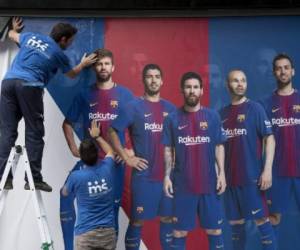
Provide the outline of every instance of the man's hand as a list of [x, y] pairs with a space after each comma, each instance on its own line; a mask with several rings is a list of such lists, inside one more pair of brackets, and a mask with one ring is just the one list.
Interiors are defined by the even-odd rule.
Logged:
[[92, 120], [91, 125], [90, 129], [89, 127], [89, 132], [91, 137], [94, 138], [98, 137], [100, 134], [100, 122], [96, 121], [97, 120]]
[[217, 177], [217, 187], [216, 185], [217, 192], [219, 195], [223, 193], [225, 191], [226, 187], [226, 183], [225, 174], [224, 172], [220, 172], [218, 176]]
[[134, 168], [140, 171], [144, 170], [148, 168], [148, 161], [145, 159], [139, 157], [133, 156], [132, 157], [128, 157], [125, 161], [126, 165]]
[[173, 188], [172, 181], [171, 181], [169, 176], [165, 176], [164, 179], [163, 188], [166, 196], [168, 197], [173, 198]]
[[23, 30], [24, 26], [22, 18], [18, 17], [13, 17], [12, 22], [12, 30], [13, 30], [18, 33], [19, 33]]
[[81, 60], [80, 64], [82, 68], [88, 67], [89, 66], [93, 64], [97, 61], [97, 55], [94, 53], [91, 54], [87, 56], [87, 55], [85, 52], [83, 56], [81, 59]]
[[258, 185], [259, 185], [261, 190], [266, 190], [272, 186], [272, 171], [270, 170], [264, 170], [261, 175], [259, 180]]

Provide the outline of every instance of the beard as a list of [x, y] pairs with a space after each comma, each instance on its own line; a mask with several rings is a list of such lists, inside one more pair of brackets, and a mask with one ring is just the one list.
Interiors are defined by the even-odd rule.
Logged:
[[96, 74], [96, 77], [99, 82], [104, 82], [108, 81], [111, 77], [111, 73], [107, 73], [106, 75]]
[[193, 107], [197, 106], [198, 102], [199, 104], [200, 98], [199, 96], [192, 95], [190, 95], [184, 98], [185, 100], [185, 104], [188, 106]]
[[278, 88], [283, 88], [291, 83], [291, 78], [287, 78], [285, 81], [281, 81], [279, 78], [277, 82]]
[[160, 93], [160, 88], [158, 88], [154, 90], [153, 90], [148, 87], [146, 86], [148, 85], [144, 85], [145, 87], [145, 93], [150, 96], [154, 96]]

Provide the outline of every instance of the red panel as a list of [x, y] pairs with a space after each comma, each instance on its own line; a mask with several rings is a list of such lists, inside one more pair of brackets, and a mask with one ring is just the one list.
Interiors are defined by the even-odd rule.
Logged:
[[[115, 58], [115, 62], [116, 68], [114, 74], [114, 81], [119, 82], [130, 88], [137, 95], [143, 95], [143, 89], [141, 72], [146, 63], [155, 63], [161, 66], [164, 74], [164, 85], [162, 89], [162, 97], [169, 100], [178, 106], [183, 104], [179, 86], [182, 74], [188, 71], [195, 71], [200, 73], [199, 70], [202, 65], [208, 64], [208, 19], [163, 18], [125, 19], [117, 19], [106, 19], [105, 24], [105, 47], [113, 51]], [[159, 250], [158, 223], [155, 221], [146, 223], [143, 232], [143, 239], [149, 250]], [[207, 248], [207, 242], [205, 234], [201, 230], [190, 234], [187, 249], [195, 250]], [[128, 213], [130, 195], [128, 190], [129, 176], [127, 172], [126, 189], [123, 203]], [[209, 99], [209, 92], [208, 86], [204, 86], [205, 90], [205, 94], [202, 103], [207, 106]]]

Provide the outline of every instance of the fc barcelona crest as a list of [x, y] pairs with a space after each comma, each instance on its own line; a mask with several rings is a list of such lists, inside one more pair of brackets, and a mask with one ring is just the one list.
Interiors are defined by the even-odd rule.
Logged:
[[300, 105], [293, 105], [293, 111], [296, 113], [300, 112]]
[[118, 107], [118, 101], [116, 100], [111, 100], [110, 103], [111, 107], [116, 108]]
[[208, 124], [205, 120], [205, 122], [200, 122], [200, 127], [202, 130], [206, 130], [208, 128]]
[[245, 114], [239, 114], [237, 117], [237, 121], [241, 122], [245, 121]]

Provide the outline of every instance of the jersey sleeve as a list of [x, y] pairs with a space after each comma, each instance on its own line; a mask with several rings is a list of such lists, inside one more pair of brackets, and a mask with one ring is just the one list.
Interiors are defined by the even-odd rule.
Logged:
[[19, 41], [20, 47], [23, 47], [24, 45], [27, 41], [30, 36], [34, 35], [34, 33], [30, 32], [22, 32], [20, 35]]
[[102, 161], [101, 164], [104, 164], [108, 166], [109, 167], [114, 167], [115, 163], [114, 159], [110, 156], [106, 156]]
[[264, 137], [264, 136], [272, 134], [272, 126], [270, 120], [269, 120], [265, 111], [261, 105], [257, 103], [255, 111], [256, 124], [256, 128], [260, 136]]
[[112, 122], [111, 127], [120, 132], [123, 131], [130, 126], [133, 122], [134, 110], [133, 112], [134, 104], [133, 106], [131, 102], [130, 104], [126, 105], [120, 109], [120, 111], [117, 118]]
[[66, 120], [73, 123], [79, 122], [78, 121], [82, 112], [84, 103], [83, 102], [83, 98], [81, 93], [80, 92], [74, 99], [66, 115]]
[[63, 73], [67, 73], [68, 72], [72, 69], [69, 58], [61, 51], [57, 54], [58, 65], [58, 69], [59, 67]]
[[173, 147], [174, 147], [174, 142], [172, 134], [172, 128], [170, 116], [167, 116], [164, 121], [163, 125], [162, 140], [162, 144], [166, 146]]
[[123, 91], [123, 93], [124, 97], [123, 97], [126, 102], [128, 102], [134, 99], [134, 96], [132, 92], [127, 89], [125, 90], [127, 91]]
[[216, 137], [215, 138], [216, 144], [223, 144], [226, 140], [227, 139], [224, 128], [223, 129], [222, 124], [220, 116], [216, 111], [215, 115], [216, 121], [216, 135], [215, 133]]
[[73, 193], [75, 193], [76, 192], [75, 187], [76, 186], [75, 183], [75, 176], [73, 171], [68, 177], [67, 182], [66, 180], [65, 186], [67, 190], [68, 194]]

